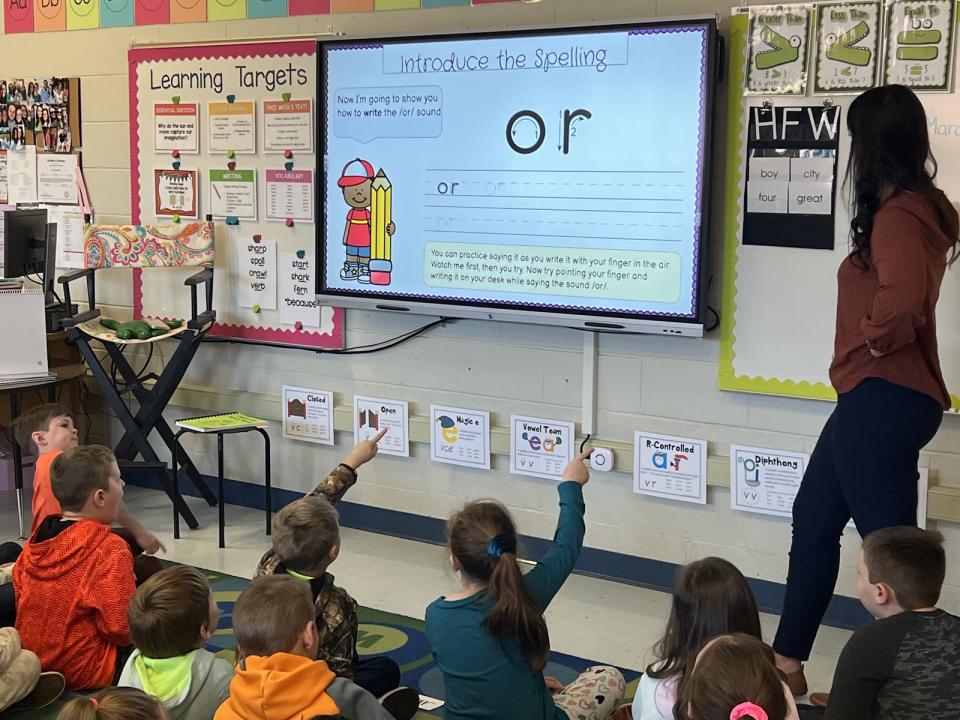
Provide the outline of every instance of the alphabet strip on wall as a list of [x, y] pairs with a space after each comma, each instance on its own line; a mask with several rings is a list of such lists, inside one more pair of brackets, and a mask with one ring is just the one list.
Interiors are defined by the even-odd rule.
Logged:
[[484, 5], [497, 2], [517, 2], [521, 0], [5, 0], [3, 33], [9, 34], [106, 28], [295, 16], [354, 13], [393, 10]]

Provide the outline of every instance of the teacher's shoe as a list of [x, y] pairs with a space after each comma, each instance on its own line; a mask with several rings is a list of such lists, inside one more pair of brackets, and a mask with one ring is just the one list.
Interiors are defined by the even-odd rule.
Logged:
[[805, 677], [803, 665], [799, 669], [788, 673], [782, 672], [785, 681], [790, 690], [795, 697], [800, 697], [808, 694], [808, 685]]

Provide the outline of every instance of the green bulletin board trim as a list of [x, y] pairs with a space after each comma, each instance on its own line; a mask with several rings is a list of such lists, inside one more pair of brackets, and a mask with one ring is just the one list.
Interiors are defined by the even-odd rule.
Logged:
[[[727, 124], [724, 218], [722, 269], [721, 323], [718, 386], [721, 390], [788, 396], [811, 399], [836, 401], [836, 393], [832, 387], [822, 383], [756, 376], [737, 375], [734, 368], [735, 320], [738, 271], [737, 264], [740, 241], [740, 191], [743, 179], [740, 169], [744, 115], [743, 106], [743, 93], [746, 71], [745, 54], [750, 17], [745, 13], [734, 13], [731, 17], [728, 44], [729, 63], [727, 77]], [[960, 396], [951, 393], [952, 411], [960, 411]]]
[[819, 383], [737, 375], [734, 369], [735, 318], [738, 271], [737, 263], [740, 240], [740, 190], [743, 178], [740, 169], [744, 115], [742, 102], [746, 70], [745, 56], [749, 21], [748, 14], [738, 13], [731, 17], [729, 40], [729, 59], [727, 97], [727, 115], [728, 119], [726, 147], [724, 243], [722, 269], [722, 309], [718, 386], [722, 390], [782, 395], [824, 400], [836, 400], [836, 395], [832, 387]]

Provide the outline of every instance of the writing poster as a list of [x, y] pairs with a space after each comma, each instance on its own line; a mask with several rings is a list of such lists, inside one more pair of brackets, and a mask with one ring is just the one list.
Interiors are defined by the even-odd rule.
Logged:
[[223, 170], [211, 169], [210, 174], [210, 190], [209, 194], [210, 212], [214, 217], [235, 217], [239, 219], [257, 220], [256, 187], [256, 170]]
[[807, 80], [807, 61], [810, 32], [811, 10], [806, 4], [750, 7], [749, 58], [746, 86], [747, 92], [769, 94], [805, 94]]
[[173, 23], [205, 22], [207, 19], [207, 4], [206, 0], [171, 0], [170, 11], [170, 22]]
[[4, 30], [6, 34], [21, 33], [32, 33], [34, 30], [34, 4], [33, 0], [8, 0], [3, 3], [4, 7]]
[[158, 152], [178, 151], [182, 153], [199, 153], [199, 103], [154, 103], [154, 149]]
[[77, 183], [78, 155], [63, 153], [41, 153], [36, 157], [37, 167], [37, 201], [43, 203], [52, 203], [75, 204], [79, 202], [79, 195]]
[[955, 34], [955, 11], [956, 3], [952, 0], [931, 0], [919, 1], [887, 0], [887, 29], [885, 63], [885, 80], [887, 84], [902, 84], [917, 90], [950, 90], [953, 65]]
[[298, 322], [307, 328], [320, 327], [321, 307], [314, 290], [314, 254], [312, 250], [301, 249], [294, 252], [279, 252], [279, 308], [281, 323], [295, 326]]
[[258, 307], [262, 310], [275, 310], [277, 306], [277, 244], [275, 240], [263, 238], [259, 235], [251, 237], [239, 237], [232, 245], [235, 255], [235, 267], [237, 268], [238, 306], [250, 308]]
[[402, 401], [358, 396], [354, 396], [354, 442], [374, 438], [382, 429], [387, 429], [387, 434], [378, 442], [379, 454], [409, 457], [408, 416], [408, 402]]
[[313, 124], [312, 101], [307, 99], [285, 101], [267, 100], [263, 101], [264, 151], [269, 152], [284, 152], [288, 150], [306, 152], [312, 152], [314, 131]]
[[62, 31], [66, 30], [66, 0], [33, 0], [35, 5], [34, 10], [34, 32], [39, 32]]
[[73, 30], [96, 29], [100, 27], [100, 0], [66, 0], [66, 8], [67, 30]]
[[168, 24], [170, 19], [170, 0], [134, 0], [134, 12], [136, 25], [145, 25]]
[[747, 164], [743, 234], [743, 244], [823, 250], [832, 250], [834, 246], [834, 219], [841, 112], [838, 106], [761, 107], [752, 105], [748, 110]]
[[330, 11], [330, 0], [288, 0], [288, 16], [294, 16], [307, 15], [328, 14]]
[[110, 27], [125, 27], [134, 25], [134, 0], [101, 0], [100, 15], [101, 13], [101, 27], [105, 28]]
[[793, 504], [809, 460], [809, 454], [797, 453], [732, 445], [730, 451], [731, 494], [731, 509], [791, 518]]
[[274, 17], [284, 17], [288, 15], [287, 0], [247, 0], [247, 17], [250, 19]]
[[438, 462], [490, 470], [490, 421], [488, 412], [462, 409], [431, 404], [431, 460]]
[[198, 199], [197, 170], [154, 169], [154, 213], [159, 217], [170, 217], [178, 215], [184, 218], [198, 218], [199, 214]]
[[818, 5], [817, 44], [817, 57], [814, 86], [816, 92], [855, 92], [872, 88], [876, 83], [881, 48], [880, 37], [881, 31], [881, 2], [862, 2], [858, 3], [831, 3]]
[[707, 442], [700, 440], [658, 435], [636, 432], [634, 454], [634, 491], [639, 494], [700, 504], [705, 504], [707, 500]]
[[239, 20], [246, 19], [247, 15], [247, 0], [207, 0], [207, 16], [209, 21]]
[[329, 391], [303, 388], [283, 385], [282, 392], [283, 437], [328, 445], [334, 445], [334, 402], [333, 393]]
[[268, 170], [266, 172], [265, 203], [267, 221], [283, 221], [290, 219], [301, 222], [313, 222], [314, 214], [314, 201], [313, 172], [309, 170]]
[[212, 102], [207, 105], [209, 131], [208, 150], [214, 152], [256, 153], [256, 143], [255, 103], [251, 101], [237, 102]]
[[557, 480], [561, 479], [564, 470], [575, 455], [573, 423], [520, 416], [511, 416], [511, 473]]

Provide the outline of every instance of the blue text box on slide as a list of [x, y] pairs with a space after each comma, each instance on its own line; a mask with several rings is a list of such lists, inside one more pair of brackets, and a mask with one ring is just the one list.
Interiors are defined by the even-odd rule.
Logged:
[[364, 144], [380, 138], [423, 138], [440, 137], [443, 126], [443, 94], [440, 86], [404, 86], [392, 87], [338, 88], [334, 94], [334, 131], [336, 136], [342, 138], [353, 138]]

